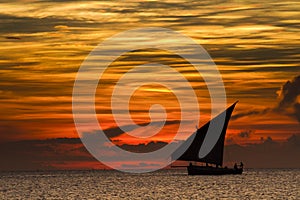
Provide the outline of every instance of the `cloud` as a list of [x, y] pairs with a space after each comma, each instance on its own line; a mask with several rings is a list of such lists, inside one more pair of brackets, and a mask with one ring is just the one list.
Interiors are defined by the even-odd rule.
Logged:
[[162, 148], [169, 143], [163, 142], [153, 142], [153, 141], [146, 144], [141, 144], [135, 145], [125, 144], [118, 146], [125, 150], [132, 152], [141, 153], [152, 152]]
[[2, 143], [0, 147], [0, 158], [1, 162], [0, 167], [0, 171], [31, 170], [43, 170], [56, 169], [55, 165], [62, 162], [66, 163], [73, 162], [89, 162], [96, 161], [87, 151], [86, 149], [81, 149], [83, 146], [79, 138], [57, 138], [56, 139], [38, 140], [26, 140], [11, 142]]
[[[106, 167], [101, 164], [92, 156], [89, 153], [82, 144], [80, 138], [55, 138], [57, 139], [37, 140], [26, 140], [15, 142], [2, 143], [0, 147], [0, 161], [1, 159], [0, 171], [29, 170], [69, 169], [88, 169], [96, 167], [101, 168]], [[226, 164], [234, 162], [243, 161], [248, 168], [255, 167], [269, 168], [284, 167], [300, 167], [300, 158], [299, 154], [300, 150], [300, 135], [292, 135], [283, 142], [276, 142], [270, 137], [263, 139], [260, 143], [252, 144], [248, 144], [245, 146], [241, 146], [233, 142], [225, 145], [224, 160]], [[131, 145], [120, 145], [121, 148], [139, 153], [151, 150], [155, 150], [160, 148], [167, 143], [163, 142], [151, 142], [147, 144]], [[157, 163], [133, 163], [143, 166], [155, 167]], [[131, 162], [120, 161], [123, 167], [133, 167]]]
[[[1, 143], [0, 148], [0, 158], [1, 162], [0, 167], [0, 171], [31, 170], [41, 170], [64, 169], [75, 169], [76, 167], [71, 165], [80, 162], [83, 164], [76, 164], [78, 169], [85, 168], [92, 168], [99, 165], [99, 163], [87, 150], [79, 138], [53, 138], [55, 139], [37, 140], [26, 140]], [[151, 142], [147, 144], [129, 145], [119, 145], [119, 147], [125, 150], [138, 153], [147, 152], [152, 152], [161, 148], [168, 143], [162, 142]], [[122, 160], [122, 156], [116, 160], [125, 164], [131, 164], [126, 160]], [[102, 168], [106, 167], [101, 164]], [[151, 166], [151, 163], [146, 165]], [[107, 154], [108, 157], [112, 155]], [[152, 165], [153, 168], [155, 165]]]
[[269, 108], [265, 108], [267, 109], [259, 110], [253, 110], [246, 112], [241, 112], [236, 114], [231, 117], [231, 120], [235, 120], [246, 116], [257, 115], [261, 115], [265, 114], [273, 109]]
[[287, 139], [288, 144], [292, 146], [300, 146], [300, 136], [295, 134], [292, 135], [292, 136]]
[[[125, 131], [132, 131], [136, 129], [137, 127], [137, 125], [140, 126], [146, 126], [150, 123], [147, 122], [146, 123], [142, 123], [136, 125], [127, 125], [119, 127], [113, 127], [103, 130], [107, 137], [111, 138], [119, 136], [125, 133], [127, 132]], [[166, 121], [165, 124], [166, 125], [180, 124], [182, 122], [179, 120], [168, 120], [170, 121]], [[155, 122], [152, 122], [152, 125], [161, 124], [161, 122], [159, 121]]]
[[282, 87], [279, 93], [279, 94], [280, 101], [277, 108], [275, 109], [278, 110], [280, 112], [284, 113], [293, 117], [297, 119], [300, 124], [300, 75], [296, 77], [291, 81], [287, 81]]
[[18, 37], [11, 36], [7, 36], [4, 38], [9, 39], [16, 40], [20, 40], [22, 38]]
[[267, 108], [260, 110], [253, 110], [246, 112], [241, 112], [236, 114], [231, 117], [232, 121], [243, 117], [254, 115], [262, 115], [266, 114], [270, 112], [281, 113], [292, 117], [296, 119], [300, 124], [300, 75], [295, 77], [292, 81], [287, 81], [282, 87], [280, 91], [278, 91], [279, 97], [279, 101], [278, 105], [272, 108]]
[[291, 135], [286, 141], [282, 142], [277, 142], [273, 140], [270, 136], [265, 139], [261, 139], [261, 143], [249, 144], [245, 146], [241, 146], [236, 144], [226, 145], [224, 151], [224, 159], [225, 163], [229, 166], [235, 162], [239, 162], [241, 161], [245, 164], [246, 168], [300, 168], [300, 154], [299, 156], [300, 148], [300, 135]]
[[239, 137], [244, 138], [250, 138], [250, 136], [256, 131], [250, 130], [244, 130], [246, 131], [241, 131], [238, 135]]
[[[43, 136], [46, 132], [37, 130], [34, 125], [43, 126], [47, 132], [53, 131], [53, 124], [59, 124], [63, 127], [66, 123], [71, 124], [72, 118], [57, 119], [61, 113], [70, 115], [72, 90], [75, 75], [81, 62], [93, 47], [106, 38], [120, 31], [141, 26], [156, 25], [171, 28], [175, 30], [186, 30], [189, 35], [207, 49], [220, 68], [226, 85], [233, 87], [227, 92], [234, 97], [243, 95], [251, 100], [259, 99], [263, 101], [276, 89], [267, 86], [271, 80], [259, 83], [266, 78], [276, 78], [276, 82], [281, 78], [281, 74], [295, 74], [299, 72], [298, 54], [299, 50], [297, 44], [291, 44], [289, 41], [297, 38], [297, 33], [293, 32], [291, 28], [297, 28], [297, 16], [291, 16], [286, 20], [286, 16], [280, 14], [281, 9], [285, 9], [288, 3], [273, 7], [277, 14], [270, 16], [263, 5], [254, 5], [246, 3], [239, 6], [233, 6], [225, 1], [220, 2], [221, 9], [210, 9], [215, 2], [198, 1], [178, 2], [128, 2], [124, 3], [88, 2], [84, 5], [78, 1], [57, 0], [53, 1], [47, 0], [31, 0], [34, 4], [29, 4], [24, 1], [13, 2], [3, 1], [2, 10], [0, 17], [1, 32], [3, 36], [13, 36], [23, 38], [19, 40], [10, 40], [3, 38], [1, 61], [0, 90], [4, 91], [1, 96], [2, 104], [1, 121], [11, 119], [10, 126], [20, 127], [20, 130], [8, 129], [2, 132], [1, 138], [6, 137], [30, 137]], [[254, 110], [247, 113], [239, 113], [232, 118], [238, 118], [243, 116], [263, 114], [267, 111]], [[164, 63], [183, 65], [182, 61], [174, 60], [176, 56], [169, 56]], [[293, 108], [293, 116], [299, 119], [299, 105], [295, 104]], [[21, 130], [25, 120], [31, 127], [31, 132]], [[250, 78], [250, 73], [259, 75], [260, 79]], [[34, 99], [30, 97], [45, 97], [48, 99], [40, 102], [39, 98]], [[112, 129], [111, 134], [118, 133], [123, 134], [121, 131]], [[242, 85], [229, 83], [236, 83], [246, 80]], [[199, 84], [195, 84], [200, 95], [202, 90], [198, 90]], [[278, 63], [282, 67], [275, 66], [271, 63]], [[200, 84], [197, 77], [192, 80]], [[57, 129], [63, 135], [66, 131]], [[253, 48], [256, 44], [264, 47]], [[159, 60], [159, 55], [151, 60]], [[65, 96], [67, 100], [57, 99]], [[160, 11], [169, 9], [165, 14]], [[230, 16], [243, 17], [241, 18], [230, 18]], [[281, 27], [289, 27], [283, 31]], [[279, 37], [284, 33], [287, 37]], [[222, 21], [215, 17], [222, 17]], [[251, 17], [253, 14], [260, 17]], [[189, 75], [189, 70], [184, 72]], [[63, 32], [67, 29], [71, 32]], [[59, 100], [54, 102], [53, 98]]]
[[225, 145], [232, 145], [237, 143], [235, 142], [233, 137], [229, 137], [225, 139]]

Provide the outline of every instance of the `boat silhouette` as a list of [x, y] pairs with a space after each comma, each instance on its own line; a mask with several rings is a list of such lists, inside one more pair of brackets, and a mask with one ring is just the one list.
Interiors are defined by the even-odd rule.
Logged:
[[[233, 168], [223, 167], [223, 159], [224, 143], [227, 127], [233, 111], [238, 101], [229, 107], [224, 111], [208, 122], [200, 128], [185, 141], [172, 155], [172, 160], [188, 161], [191, 163], [187, 167], [188, 175], [214, 175], [237, 174], [242, 174], [243, 170], [243, 162], [238, 166], [236, 163]], [[222, 121], [223, 118], [224, 124], [218, 139], [214, 146], [211, 149], [204, 157], [200, 157], [199, 154], [201, 147], [203, 144], [207, 135], [210, 124], [214, 125], [219, 124], [218, 121]], [[189, 147], [182, 153], [181, 147], [183, 147], [185, 143], [190, 143]], [[205, 165], [198, 165], [198, 162], [205, 163]], [[192, 162], [195, 163], [197, 164], [192, 164]]]

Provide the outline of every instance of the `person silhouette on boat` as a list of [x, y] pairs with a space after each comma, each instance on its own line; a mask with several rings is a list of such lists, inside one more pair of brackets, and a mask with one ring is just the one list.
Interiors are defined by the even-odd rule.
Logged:
[[244, 165], [243, 162], [240, 162], [240, 168], [243, 168]]
[[236, 162], [234, 165], [234, 169], [237, 170], [238, 169], [237, 164]]

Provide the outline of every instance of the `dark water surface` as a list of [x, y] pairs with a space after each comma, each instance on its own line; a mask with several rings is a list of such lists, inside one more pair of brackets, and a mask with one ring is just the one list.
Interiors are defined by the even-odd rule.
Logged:
[[129, 174], [113, 171], [62, 171], [40, 172], [2, 172], [0, 176], [0, 199], [296, 199], [300, 197], [299, 190], [300, 169], [249, 169], [242, 175], [210, 176], [188, 176], [185, 170], [165, 170], [144, 174]]

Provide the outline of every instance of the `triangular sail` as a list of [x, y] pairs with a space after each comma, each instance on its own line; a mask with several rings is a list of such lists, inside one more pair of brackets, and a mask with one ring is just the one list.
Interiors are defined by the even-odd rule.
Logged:
[[[223, 153], [225, 136], [229, 120], [236, 104], [238, 102], [236, 102], [228, 108], [223, 112], [214, 118], [199, 129], [191, 136], [184, 142], [191, 143], [187, 150], [176, 160], [189, 161], [193, 161], [209, 163], [213, 164], [220, 165], [222, 166], [223, 162]], [[203, 158], [199, 158], [199, 151], [202, 145], [207, 133], [209, 126], [209, 125], [212, 121], [217, 120], [220, 118], [224, 117], [224, 115], [226, 115], [224, 125], [221, 133], [219, 138], [217, 142], [210, 152], [204, 157]], [[172, 154], [172, 158], [176, 158], [176, 156], [180, 151], [180, 147]], [[219, 124], [217, 123], [211, 123], [214, 124]], [[192, 142], [190, 141], [193, 140]]]

